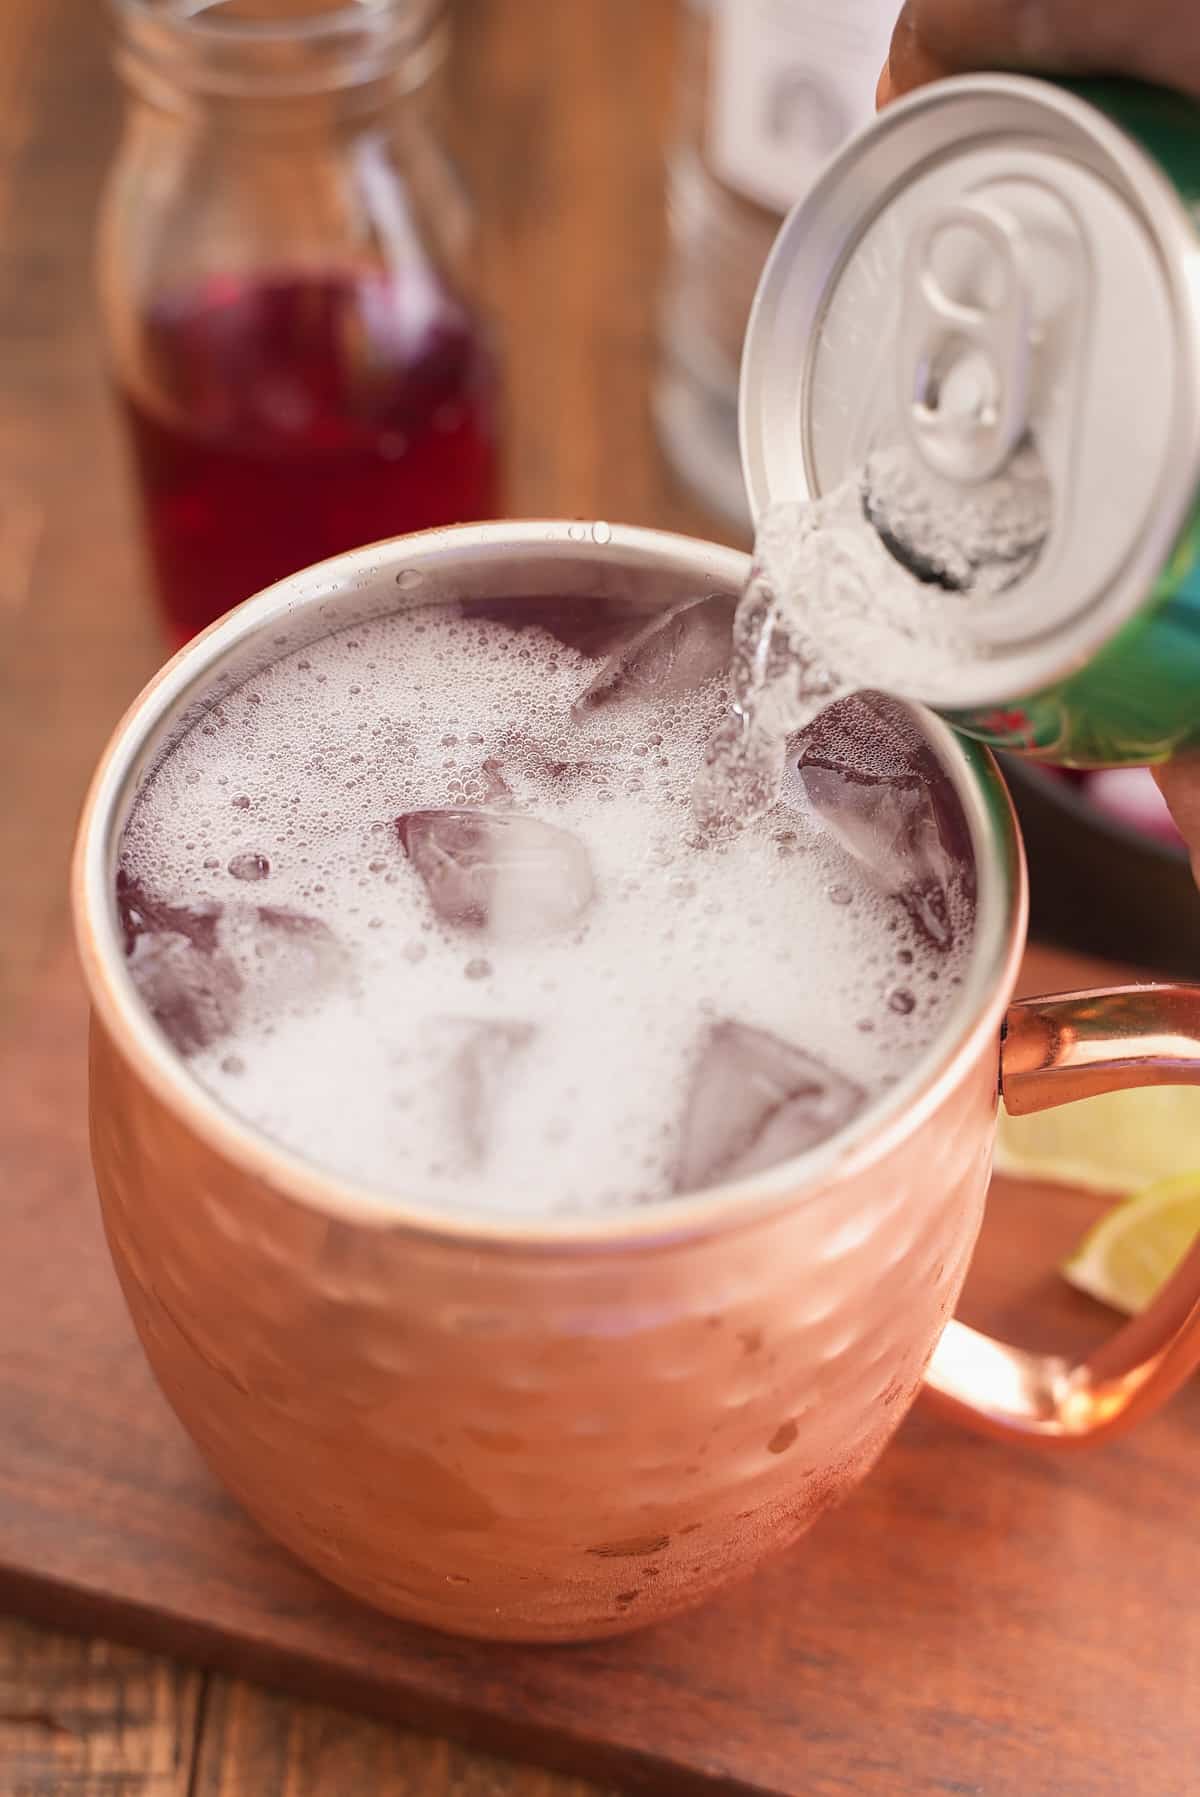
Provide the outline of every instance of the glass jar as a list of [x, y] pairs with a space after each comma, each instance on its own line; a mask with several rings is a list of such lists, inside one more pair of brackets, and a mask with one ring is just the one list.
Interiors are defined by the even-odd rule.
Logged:
[[784, 216], [850, 132], [868, 123], [899, 0], [686, 0], [682, 14], [677, 127], [667, 167], [669, 259], [662, 301], [655, 413], [664, 454], [682, 479], [724, 522], [751, 529], [738, 451], [738, 378], [742, 344], [759, 276]]
[[125, 131], [105, 193], [99, 233], [99, 286], [103, 326], [130, 435], [158, 591], [174, 637], [181, 641], [240, 600], [300, 567], [357, 545], [418, 528], [494, 516], [498, 505], [495, 363], [466, 279], [472, 215], [436, 131], [430, 93], [448, 38], [443, 0], [113, 0], [118, 30], [117, 65], [130, 93]]

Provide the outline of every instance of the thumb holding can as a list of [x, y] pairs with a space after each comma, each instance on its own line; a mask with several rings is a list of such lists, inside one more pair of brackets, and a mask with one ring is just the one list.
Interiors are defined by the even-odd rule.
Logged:
[[880, 105], [940, 76], [978, 69], [1004, 69], [1070, 75], [1102, 74], [1128, 76], [1169, 86], [1200, 97], [1200, 18], [1194, 9], [1172, 0], [906, 0], [895, 28], [888, 63], [880, 79], [878, 95]]

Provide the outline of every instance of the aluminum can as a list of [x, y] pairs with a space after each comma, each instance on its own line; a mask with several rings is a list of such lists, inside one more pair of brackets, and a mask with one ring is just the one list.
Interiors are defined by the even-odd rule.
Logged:
[[954, 672], [953, 692], [908, 692], [992, 747], [1067, 766], [1095, 767], [1158, 761], [1200, 740], [1200, 109], [1173, 95], [1121, 82], [1069, 86], [1002, 74], [945, 80], [888, 109], [841, 151], [783, 226], [760, 284], [745, 346], [740, 399], [743, 468], [752, 508], [831, 492], [883, 444], [908, 444], [936, 479], [977, 484], [994, 476], [1020, 447], [1034, 447], [1050, 483], [1050, 524], [1032, 569], [1006, 591], [982, 598], [947, 592], [946, 605], [970, 606], [972, 652]]

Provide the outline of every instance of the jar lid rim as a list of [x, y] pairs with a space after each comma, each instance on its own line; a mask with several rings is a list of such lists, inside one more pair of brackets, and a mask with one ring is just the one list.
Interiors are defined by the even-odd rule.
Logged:
[[110, 9], [123, 25], [145, 22], [202, 41], [252, 44], [334, 37], [353, 32], [388, 28], [429, 19], [444, 10], [445, 0], [328, 0], [328, 4], [306, 16], [247, 17], [225, 10], [235, 5], [237, 0], [109, 0]]
[[298, 98], [366, 86], [383, 78], [407, 92], [422, 86], [446, 52], [446, 0], [325, 0], [315, 6], [276, 9], [259, 4], [244, 11], [244, 0], [108, 0], [118, 37], [117, 68], [134, 88], [160, 100], [182, 91], [201, 97], [268, 100]]

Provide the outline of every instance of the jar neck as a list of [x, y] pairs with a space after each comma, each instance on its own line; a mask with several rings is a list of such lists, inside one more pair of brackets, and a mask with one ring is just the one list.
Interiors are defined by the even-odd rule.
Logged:
[[115, 61], [123, 80], [139, 98], [171, 111], [217, 108], [224, 123], [258, 132], [289, 124], [314, 105], [333, 109], [346, 118], [375, 116], [397, 100], [425, 88], [444, 58], [448, 37], [445, 0], [110, 0], [117, 31]]

